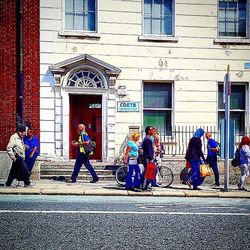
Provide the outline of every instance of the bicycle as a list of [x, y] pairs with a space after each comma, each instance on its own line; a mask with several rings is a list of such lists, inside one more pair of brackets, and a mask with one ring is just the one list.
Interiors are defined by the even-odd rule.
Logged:
[[[173, 183], [174, 177], [172, 170], [168, 167], [166, 166], [162, 166], [161, 161], [161, 159], [156, 159], [155, 164], [157, 165], [157, 169], [156, 182], [158, 186], [163, 187], [165, 188], [170, 186]], [[128, 165], [121, 165], [117, 170], [115, 174], [115, 177], [118, 185], [123, 187], [125, 186], [128, 170]], [[141, 174], [144, 170], [143, 165], [141, 164], [139, 164], [141, 170]]]

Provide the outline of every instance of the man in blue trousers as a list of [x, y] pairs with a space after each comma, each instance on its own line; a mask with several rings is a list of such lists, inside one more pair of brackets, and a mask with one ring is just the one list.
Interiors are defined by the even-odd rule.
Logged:
[[78, 130], [79, 138], [77, 142], [75, 141], [71, 142], [74, 147], [78, 147], [78, 153], [77, 158], [75, 163], [73, 172], [71, 176], [71, 182], [76, 182], [76, 180], [80, 171], [82, 165], [83, 163], [90, 173], [93, 179], [89, 182], [92, 183], [94, 183], [98, 181], [99, 179], [93, 167], [90, 163], [89, 158], [89, 154], [92, 153], [88, 151], [88, 149], [87, 145], [89, 144], [90, 140], [88, 135], [85, 130], [85, 125], [81, 124], [78, 125]]
[[207, 162], [213, 170], [215, 179], [215, 183], [211, 186], [219, 187], [220, 185], [219, 178], [219, 174], [217, 162], [217, 155], [219, 151], [218, 143], [212, 138], [212, 134], [208, 132], [207, 131], [205, 135], [207, 140], [207, 158], [206, 160]]

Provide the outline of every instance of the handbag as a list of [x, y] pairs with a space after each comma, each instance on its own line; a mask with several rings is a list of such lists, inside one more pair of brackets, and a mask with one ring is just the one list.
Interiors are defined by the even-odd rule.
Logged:
[[148, 162], [147, 165], [145, 175], [144, 177], [149, 180], [155, 180], [156, 176], [156, 174], [157, 170], [156, 172], [157, 167], [156, 164], [152, 162]]
[[207, 177], [212, 175], [212, 171], [210, 166], [208, 165], [210, 164], [201, 164], [199, 167], [200, 172], [200, 176], [203, 177]]

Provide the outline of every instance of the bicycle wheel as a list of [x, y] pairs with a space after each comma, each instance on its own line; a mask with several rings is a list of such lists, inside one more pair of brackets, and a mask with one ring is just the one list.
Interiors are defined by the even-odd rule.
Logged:
[[172, 170], [169, 168], [164, 166], [160, 166], [162, 167], [159, 167], [156, 179], [157, 184], [162, 187], [167, 187], [171, 185], [173, 181], [174, 177]]
[[122, 166], [120, 166], [117, 170], [115, 176], [117, 182], [119, 186], [125, 186], [127, 176], [128, 172], [128, 166], [124, 165]]

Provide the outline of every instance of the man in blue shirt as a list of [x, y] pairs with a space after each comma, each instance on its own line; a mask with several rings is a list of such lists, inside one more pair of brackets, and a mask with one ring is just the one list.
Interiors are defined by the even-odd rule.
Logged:
[[30, 172], [31, 172], [35, 163], [36, 159], [39, 154], [38, 145], [39, 147], [38, 138], [34, 135], [34, 131], [32, 128], [28, 128], [27, 133], [27, 134], [23, 139], [25, 146], [25, 162]]
[[217, 163], [217, 155], [219, 151], [218, 143], [212, 138], [212, 134], [208, 132], [205, 134], [207, 141], [207, 159], [206, 161], [210, 166], [213, 170], [215, 178], [215, 183], [212, 185], [218, 187], [220, 186], [219, 177], [219, 173]]
[[85, 130], [85, 125], [81, 124], [79, 124], [78, 127], [79, 138], [77, 142], [75, 141], [71, 142], [74, 147], [78, 147], [78, 153], [77, 158], [75, 163], [73, 172], [71, 176], [71, 182], [76, 182], [76, 180], [80, 171], [82, 165], [83, 163], [90, 173], [93, 179], [89, 182], [92, 183], [94, 183], [98, 181], [99, 179], [93, 167], [90, 163], [89, 158], [89, 152], [87, 152], [87, 144], [88, 146], [90, 140], [88, 135]]

